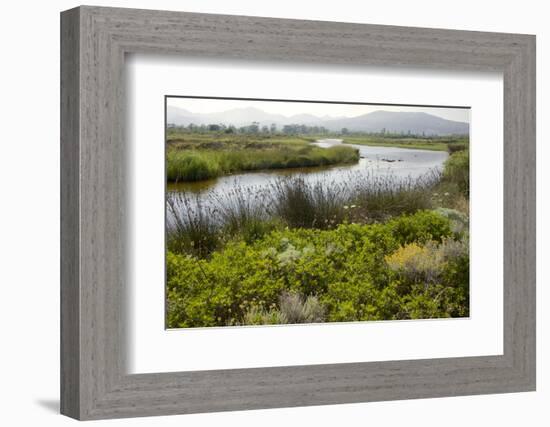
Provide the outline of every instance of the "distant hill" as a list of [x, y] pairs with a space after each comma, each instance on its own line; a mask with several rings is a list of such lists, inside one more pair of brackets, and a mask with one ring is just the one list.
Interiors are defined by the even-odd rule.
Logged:
[[330, 129], [338, 129], [347, 128], [354, 131], [377, 132], [383, 129], [390, 132], [410, 132], [414, 134], [438, 135], [455, 134], [467, 134], [469, 131], [469, 124], [464, 122], [451, 121], [440, 117], [423, 112], [393, 112], [380, 110], [367, 114], [356, 117], [342, 119], [330, 120], [326, 122], [325, 126]]
[[350, 131], [379, 132], [384, 129], [388, 132], [407, 133], [433, 135], [465, 134], [469, 133], [469, 123], [448, 120], [431, 114], [421, 112], [397, 112], [380, 110], [354, 117], [330, 117], [326, 116], [320, 117], [309, 114], [302, 114], [291, 116], [268, 113], [260, 109], [251, 107], [231, 110], [217, 113], [194, 113], [181, 108], [169, 106], [167, 110], [167, 123], [186, 126], [192, 123], [199, 125], [218, 124], [233, 125], [237, 127], [249, 125], [253, 122], [259, 122], [261, 126], [265, 125], [270, 126], [273, 122], [279, 127], [289, 124], [301, 124], [311, 126], [323, 126], [332, 131], [339, 131], [344, 127]]

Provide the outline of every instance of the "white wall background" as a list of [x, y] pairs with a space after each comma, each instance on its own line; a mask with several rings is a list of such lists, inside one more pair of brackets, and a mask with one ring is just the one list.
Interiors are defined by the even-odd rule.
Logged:
[[[59, 300], [59, 11], [76, 6], [79, 2], [58, 0], [47, 2], [32, 1], [4, 3], [0, 20], [2, 59], [0, 66], [0, 187], [0, 305], [0, 323], [2, 330], [0, 393], [2, 425], [13, 426], [25, 425], [64, 426], [75, 422], [58, 414]], [[549, 292], [544, 286], [550, 275], [544, 264], [549, 255], [549, 226], [543, 219], [550, 214], [548, 182], [550, 173], [545, 164], [550, 161], [549, 150], [544, 143], [550, 136], [548, 123], [543, 122], [550, 114], [548, 79], [550, 72], [550, 29], [544, 2], [536, 0], [511, 1], [485, 1], [463, 0], [459, 2], [390, 0], [382, 2], [292, 0], [262, 1], [246, 0], [128, 1], [113, 0], [93, 2], [98, 5], [309, 19], [537, 34], [538, 50], [538, 219], [538, 392], [526, 393], [359, 404], [108, 421], [109, 426], [176, 426], [184, 423], [188, 426], [258, 426], [303, 425], [332, 426], [336, 425], [441, 426], [497, 425], [502, 427], [519, 425], [546, 426], [550, 424], [550, 366], [548, 359], [550, 336], [547, 329], [550, 318], [547, 308]]]

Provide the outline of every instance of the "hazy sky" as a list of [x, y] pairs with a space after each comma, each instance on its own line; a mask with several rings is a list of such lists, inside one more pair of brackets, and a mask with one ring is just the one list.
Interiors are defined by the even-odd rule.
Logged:
[[387, 105], [366, 105], [332, 104], [297, 102], [283, 102], [235, 100], [195, 99], [185, 98], [168, 98], [166, 105], [183, 108], [194, 113], [204, 113], [221, 112], [234, 109], [252, 107], [257, 108], [269, 113], [278, 114], [289, 116], [306, 113], [318, 116], [353, 117], [379, 110], [391, 111], [424, 112], [450, 120], [465, 122], [469, 122], [470, 109], [458, 108], [418, 107], [411, 107]]

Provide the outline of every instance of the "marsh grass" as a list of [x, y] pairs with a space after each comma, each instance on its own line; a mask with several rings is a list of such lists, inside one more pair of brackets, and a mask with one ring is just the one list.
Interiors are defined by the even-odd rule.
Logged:
[[352, 205], [356, 208], [352, 210], [354, 221], [372, 222], [374, 220], [383, 220], [396, 215], [413, 213], [419, 210], [432, 208], [432, 191], [440, 180], [440, 173], [434, 170], [427, 173], [417, 178], [397, 178], [392, 175], [370, 175], [364, 180], [354, 180], [352, 186]]
[[212, 192], [205, 194], [181, 191], [167, 193], [167, 248], [178, 253], [187, 253], [204, 259], [230, 239], [241, 239], [248, 243], [254, 242], [274, 230], [286, 227], [299, 228], [332, 229], [345, 222], [368, 223], [383, 221], [393, 216], [408, 214], [438, 206], [434, 190], [439, 185], [440, 173], [432, 172], [418, 178], [398, 178], [392, 175], [361, 175], [350, 172], [344, 180], [336, 181], [322, 179], [309, 180], [303, 175], [276, 178], [269, 185], [262, 187], [252, 187], [240, 185], [237, 180], [228, 192]]
[[168, 144], [166, 156], [167, 181], [172, 182], [194, 182], [245, 171], [281, 169], [301, 167], [326, 166], [338, 164], [347, 164], [356, 163], [359, 159], [359, 151], [353, 147], [339, 146], [321, 148], [301, 138], [260, 139], [256, 140], [249, 138], [229, 140], [224, 139], [216, 140], [211, 138], [206, 140], [199, 139], [199, 142], [187, 141], [173, 141]]
[[220, 245], [222, 237], [219, 226], [214, 219], [214, 211], [208, 206], [204, 206], [200, 196], [196, 194], [190, 194], [183, 192], [172, 192], [167, 194], [167, 241], [166, 245], [168, 250], [177, 253], [188, 253], [203, 258], [207, 256]]
[[368, 135], [358, 136], [353, 135], [344, 137], [344, 143], [348, 144], [352, 144], [372, 146], [383, 146], [438, 151], [446, 151], [450, 150], [450, 146], [463, 145], [468, 145], [468, 137], [463, 137], [415, 138], [383, 136]]
[[267, 192], [261, 188], [251, 187], [243, 187], [235, 184], [227, 193], [212, 193], [209, 198], [211, 203], [216, 206], [216, 211], [219, 215], [219, 227], [226, 233], [231, 236], [240, 235], [247, 243], [251, 243], [276, 228], [279, 224], [271, 216], [268, 208], [269, 198]]
[[168, 182], [174, 182], [187, 181], [194, 182], [214, 178], [220, 175], [221, 171], [219, 163], [212, 157], [199, 152], [183, 152], [172, 150], [167, 152], [166, 161], [166, 173]]
[[346, 186], [339, 183], [318, 181], [308, 182], [301, 176], [284, 179], [280, 179], [271, 184], [272, 203], [275, 214], [291, 227], [315, 228], [324, 229], [330, 228], [340, 223], [344, 220], [346, 213], [344, 208], [348, 192]]

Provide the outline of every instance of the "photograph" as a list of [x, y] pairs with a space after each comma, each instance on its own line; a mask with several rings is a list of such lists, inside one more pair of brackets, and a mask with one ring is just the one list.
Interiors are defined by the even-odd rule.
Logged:
[[[247, 426], [314, 423], [320, 427], [366, 419], [374, 423], [428, 427], [444, 420], [460, 427], [486, 415], [498, 426], [535, 425], [547, 412], [550, 379], [540, 367], [544, 316], [544, 271], [545, 217], [539, 184], [550, 170], [540, 158], [540, 116], [541, 78], [550, 74], [541, 44], [550, 33], [541, 7], [481, 6], [476, 2], [452, 10], [402, 1], [327, 5], [311, 2], [272, 2], [269, 9], [204, 0], [196, 5], [144, 2], [137, 10], [117, 1], [107, 6], [61, 5], [59, 17], [49, 3], [8, 7], [7, 36], [17, 67], [5, 67], [9, 111], [5, 183], [22, 178], [24, 183], [5, 187], [17, 197], [6, 204], [9, 254], [21, 254], [21, 262], [7, 262], [7, 306], [8, 341], [14, 337], [8, 357], [8, 419], [28, 425], [63, 425], [76, 420], [112, 420], [113, 424], [136, 425], [153, 416], [162, 426], [182, 422]], [[45, 136], [21, 142], [22, 131], [31, 124]], [[27, 78], [36, 65], [40, 64], [40, 79]], [[37, 255], [30, 262], [29, 242]]]
[[247, 326], [469, 317], [469, 108], [311, 101], [165, 96], [166, 216], [166, 328], [173, 328]]

